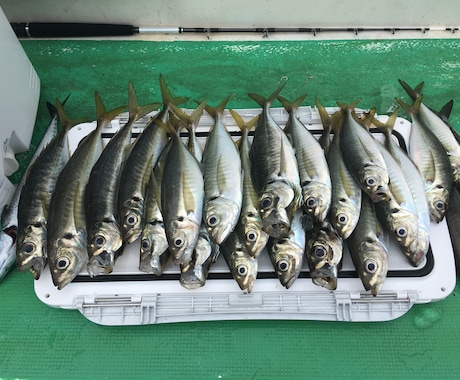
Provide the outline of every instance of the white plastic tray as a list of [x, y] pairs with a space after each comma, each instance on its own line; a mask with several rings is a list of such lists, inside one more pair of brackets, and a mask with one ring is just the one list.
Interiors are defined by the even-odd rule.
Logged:
[[[423, 263], [417, 269], [411, 266], [393, 241], [389, 248], [389, 272], [378, 296], [374, 297], [365, 289], [356, 274], [348, 251], [345, 247], [343, 267], [339, 275], [338, 285], [336, 291], [330, 291], [313, 284], [309, 274], [307, 263], [304, 259], [304, 269], [290, 289], [285, 289], [277, 279], [267, 254], [264, 250], [259, 257], [259, 272], [251, 294], [243, 293], [231, 275], [222, 256], [211, 269], [205, 287], [193, 290], [184, 289], [179, 282], [180, 270], [170, 262], [162, 277], [143, 273], [138, 270], [139, 256], [139, 241], [127, 246], [124, 253], [118, 260], [112, 274], [91, 279], [85, 270], [75, 280], [60, 291], [54, 288], [48, 267], [35, 283], [35, 292], [39, 299], [49, 306], [67, 309], [78, 309], [88, 320], [103, 325], [135, 325], [189, 321], [263, 319], [332, 320], [339, 321], [382, 321], [395, 319], [406, 313], [415, 303], [425, 303], [442, 299], [453, 291], [456, 281], [454, 257], [447, 226], [444, 220], [441, 224], [431, 224], [431, 249]], [[319, 136], [322, 127], [317, 109], [309, 107], [301, 107], [297, 114], [307, 127]], [[72, 151], [81, 139], [95, 127], [95, 122], [82, 124], [72, 129], [69, 137]], [[410, 130], [410, 122], [398, 117], [394, 131], [407, 141]], [[203, 147], [206, 133], [214, 121], [206, 113], [201, 119], [198, 131]], [[104, 130], [104, 137], [114, 133], [127, 121], [127, 115], [123, 114]], [[281, 108], [271, 108], [271, 113], [280, 125], [284, 125], [289, 115]], [[226, 110], [224, 122], [237, 139], [238, 129], [231, 115]], [[245, 120], [259, 114], [261, 109], [236, 110]], [[141, 132], [147, 117], [137, 123], [133, 129], [134, 133]], [[336, 108], [327, 108], [328, 112], [333, 113]], [[387, 116], [378, 116], [383, 122]]]

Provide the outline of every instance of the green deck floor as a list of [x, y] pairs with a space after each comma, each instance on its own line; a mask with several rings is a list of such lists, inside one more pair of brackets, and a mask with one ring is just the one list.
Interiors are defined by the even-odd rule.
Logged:
[[[442, 302], [414, 306], [405, 316], [393, 321], [380, 323], [350, 323], [307, 321], [236, 321], [184, 323], [127, 327], [105, 327], [91, 323], [74, 310], [53, 309], [41, 303], [34, 294], [31, 274], [12, 271], [0, 285], [0, 378], [97, 378], [240, 379], [347, 378], [458, 378], [460, 367], [458, 356], [460, 351], [460, 301], [456, 295], [458, 288]], [[450, 99], [460, 102], [460, 40], [317, 41], [301, 42], [182, 42], [166, 43], [131, 41], [36, 41], [21, 42], [41, 78], [42, 90], [32, 145], [36, 145], [49, 120], [45, 102], [57, 97], [63, 99], [71, 92], [66, 108], [71, 117], [95, 118], [93, 94], [98, 89], [108, 109], [127, 103], [127, 82], [133, 80], [141, 103], [160, 101], [158, 77], [162, 72], [173, 94], [200, 100], [206, 98], [210, 104], [216, 104], [230, 93], [234, 94], [228, 106], [234, 108], [257, 107], [245, 94], [253, 92], [269, 95], [285, 77], [289, 81], [282, 94], [290, 100], [308, 92], [306, 104], [313, 105], [317, 95], [326, 106], [333, 106], [337, 100], [347, 102], [362, 98], [361, 107], [375, 107], [380, 115], [393, 108], [395, 95], [407, 98], [397, 82], [398, 77], [413, 85], [425, 80], [425, 102], [437, 110]], [[460, 109], [455, 104], [451, 120], [454, 125], [460, 126]], [[19, 155], [23, 168], [30, 153]], [[191, 108], [196, 104], [191, 101], [185, 105]]]

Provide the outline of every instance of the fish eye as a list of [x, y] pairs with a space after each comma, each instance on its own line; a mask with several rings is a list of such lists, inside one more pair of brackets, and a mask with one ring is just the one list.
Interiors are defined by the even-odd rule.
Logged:
[[207, 222], [208, 226], [213, 227], [214, 227], [219, 223], [219, 219], [218, 216], [214, 215], [211, 215], [207, 220]]
[[278, 261], [277, 265], [278, 269], [282, 272], [286, 272], [287, 271], [289, 267], [289, 264], [286, 259], [285, 261], [284, 259], [279, 261]]
[[69, 266], [70, 262], [68, 258], [62, 258], [57, 261], [57, 266], [56, 264], [57, 269], [63, 270], [67, 268]]
[[342, 213], [341, 215], [340, 213], [337, 217], [338, 222], [342, 224], [346, 223], [348, 220], [348, 219], [347, 215]]
[[314, 255], [319, 258], [323, 258], [326, 254], [326, 250], [321, 246], [316, 246], [314, 249]]
[[184, 244], [184, 240], [180, 237], [178, 237], [174, 239], [173, 243], [176, 248], [179, 248], [183, 246]]
[[128, 214], [126, 218], [126, 224], [130, 227], [131, 227], [135, 226], [138, 221], [138, 219], [137, 215], [133, 214]]
[[403, 227], [401, 227], [396, 230], [396, 233], [398, 237], [402, 237], [402, 238], [407, 236], [407, 229]]
[[258, 235], [256, 231], [251, 231], [253, 230], [246, 232], [246, 237], [247, 241], [251, 242], [255, 242], [257, 239]]
[[365, 180], [367, 186], [374, 186], [376, 183], [376, 181], [374, 177], [370, 177], [366, 178], [366, 182]]
[[260, 203], [262, 209], [265, 209], [271, 206], [272, 204], [272, 199], [268, 197], [264, 198], [263, 198]]
[[242, 276], [246, 275], [248, 271], [248, 269], [246, 265], [240, 264], [242, 265], [237, 266], [237, 273]]
[[22, 247], [22, 251], [28, 254], [32, 253], [36, 248], [35, 244], [31, 242], [25, 242], [27, 243], [23, 243]]
[[311, 208], [316, 206], [317, 204], [317, 200], [313, 197], [309, 197], [306, 202], [306, 205]]
[[146, 250], [150, 248], [150, 244], [149, 240], [145, 239], [143, 241], [142, 239], [141, 245], [142, 249]]
[[443, 210], [445, 206], [445, 203], [443, 201], [439, 200], [435, 202], [435, 208], [438, 210]]
[[102, 235], [98, 235], [94, 237], [93, 242], [94, 245], [100, 247], [104, 245], [106, 241], [105, 237], [102, 236]]
[[365, 263], [365, 268], [368, 273], [374, 273], [376, 272], [378, 267], [377, 263], [373, 260], [367, 260]]

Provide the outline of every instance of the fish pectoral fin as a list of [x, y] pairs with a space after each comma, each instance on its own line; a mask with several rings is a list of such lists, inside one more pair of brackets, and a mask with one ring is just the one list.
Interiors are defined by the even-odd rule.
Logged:
[[227, 176], [225, 171], [224, 168], [223, 162], [223, 158], [224, 157], [220, 156], [219, 157], [217, 165], [217, 181], [218, 189], [220, 194], [224, 193], [228, 188]]
[[194, 213], [198, 210], [196, 210], [196, 205], [194, 201], [195, 197], [195, 195], [192, 190], [192, 189], [187, 180], [185, 175], [183, 175], [182, 178], [183, 193], [185, 210], [186, 210], [188, 216], [190, 213]]

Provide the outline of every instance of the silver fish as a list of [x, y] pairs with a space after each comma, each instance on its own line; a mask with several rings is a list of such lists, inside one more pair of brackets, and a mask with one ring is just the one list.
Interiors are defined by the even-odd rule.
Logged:
[[160, 74], [160, 84], [163, 103], [163, 109], [149, 121], [142, 132], [135, 141], [127, 160], [121, 175], [118, 196], [118, 213], [120, 220], [123, 239], [126, 243], [131, 243], [139, 237], [142, 231], [144, 224], [143, 216], [144, 214], [144, 200], [146, 189], [153, 167], [169, 139], [166, 131], [162, 128], [158, 127], [155, 121], [159, 120], [164, 124], [166, 124], [171, 103], [178, 104], [185, 102], [189, 98], [172, 98], [163, 78]]
[[429, 230], [430, 226], [428, 205], [424, 189], [423, 181], [414, 163], [394, 141], [391, 136], [398, 110], [396, 110], [384, 124], [374, 119], [373, 123], [386, 134], [385, 147], [378, 145], [386, 162], [390, 178], [391, 200], [378, 203], [376, 209], [381, 222], [385, 225], [398, 243], [412, 265], [417, 266], [421, 263], [429, 248]]
[[457, 269], [457, 275], [460, 274], [460, 215], [460, 191], [458, 188], [454, 187], [452, 191], [451, 196], [446, 214], [446, 219], [451, 240], [453, 250]]
[[51, 196], [55, 189], [57, 178], [70, 157], [70, 153], [67, 136], [70, 128], [79, 123], [79, 120], [69, 120], [58, 100], [56, 99], [57, 109], [49, 103], [48, 107], [54, 108], [58, 114], [63, 129], [46, 147], [28, 170], [27, 179], [20, 197], [18, 208], [18, 224], [19, 232], [17, 246], [17, 266], [20, 271], [30, 270], [35, 280], [39, 278], [46, 264], [47, 256], [46, 246], [47, 242], [47, 219]]
[[367, 129], [360, 125], [354, 112], [355, 104], [349, 105], [338, 103], [344, 114], [344, 121], [340, 135], [340, 145], [343, 156], [346, 157], [345, 162], [349, 170], [361, 187], [371, 198], [373, 202], [379, 202], [390, 198], [388, 185], [389, 179], [385, 162], [380, 152], [376, 146], [373, 138]]
[[[460, 187], [460, 145], [448, 124], [445, 121], [438, 113], [432, 110], [422, 102], [420, 104], [419, 113], [420, 121], [430, 129], [445, 149], [451, 165], [454, 183], [456, 186]], [[405, 82], [401, 80], [398, 81], [414, 101], [421, 96], [421, 92], [424, 84], [423, 82], [418, 85], [413, 89]]]
[[50, 142], [56, 136], [57, 132], [58, 113], [56, 108], [52, 104], [48, 103], [47, 104], [52, 119], [34, 152], [30, 160], [28, 165], [24, 171], [20, 181], [17, 185], [15, 190], [9, 202], [2, 211], [1, 216], [1, 223], [2, 229], [0, 232], [0, 282], [14, 265], [17, 260], [17, 241], [19, 229], [18, 228], [18, 209], [22, 191], [27, 179], [29, 171], [38, 157]]
[[92, 168], [102, 151], [101, 133], [103, 128], [126, 107], [119, 107], [107, 113], [101, 99], [96, 91], [95, 95], [97, 115], [97, 127], [83, 140], [70, 158], [57, 179], [55, 191], [52, 196], [49, 210], [47, 242], [48, 260], [53, 282], [59, 290], [63, 288], [74, 279], [88, 261], [86, 224], [84, 206], [84, 193]]
[[[332, 189], [331, 198], [331, 206], [329, 214], [332, 225], [342, 239], [347, 239], [353, 231], [358, 221], [360, 212], [362, 192], [361, 188], [348, 169], [345, 163], [340, 146], [340, 135], [343, 122], [341, 112], [334, 114], [332, 118], [328, 115], [323, 107], [318, 107], [323, 123], [328, 125], [334, 132], [332, 140], [328, 145], [327, 159], [331, 178]], [[320, 105], [319, 100], [316, 103]]]
[[311, 277], [314, 284], [333, 291], [337, 288], [338, 274], [342, 264], [343, 242], [342, 238], [337, 234], [329, 220], [325, 219], [323, 222], [315, 223], [313, 229], [307, 233], [307, 248], [305, 254], [310, 270]]
[[381, 226], [375, 214], [374, 205], [370, 198], [363, 193], [361, 205], [361, 214], [356, 228], [347, 240], [348, 247], [355, 267], [365, 289], [371, 292], [372, 296], [377, 296], [386, 278], [388, 270], [388, 252], [385, 235]]
[[85, 192], [85, 203], [86, 225], [88, 240], [87, 248], [89, 257], [87, 268], [90, 277], [111, 273], [117, 259], [122, 253], [124, 247], [117, 210], [117, 197], [121, 171], [126, 158], [131, 139], [131, 132], [132, 126], [137, 119], [151, 112], [161, 105], [156, 103], [141, 107], [138, 102], [133, 83], [129, 82], [128, 86], [129, 110], [129, 120], [109, 141], [91, 171]]
[[325, 220], [331, 204], [331, 182], [329, 170], [326, 158], [323, 150], [320, 144], [312, 134], [294, 114], [306, 96], [305, 94], [292, 103], [280, 96], [277, 97], [290, 116], [284, 130], [290, 141], [294, 149], [297, 162], [300, 179], [300, 183], [302, 190], [302, 206], [307, 213], [312, 216], [314, 221], [321, 222]]
[[204, 182], [200, 164], [184, 144], [179, 135], [170, 124], [166, 125], [158, 121], [154, 121], [170, 133], [172, 137], [165, 160], [161, 182], [161, 210], [163, 217], [168, 244], [176, 264], [187, 264], [191, 261], [194, 247], [197, 241], [203, 213]]
[[238, 141], [238, 145], [243, 173], [243, 198], [241, 211], [239, 221], [237, 225], [237, 229], [241, 238], [244, 243], [249, 254], [254, 257], [257, 257], [266, 245], [269, 236], [263, 230], [263, 224], [257, 208], [258, 204], [258, 197], [253, 182], [251, 174], [251, 164], [249, 156], [250, 144], [248, 136], [249, 132], [258, 120], [257, 116], [246, 123], [236, 111], [229, 110], [235, 120], [242, 133], [242, 138]]
[[242, 203], [242, 172], [241, 163], [238, 151], [235, 144], [222, 121], [222, 114], [226, 104], [230, 97], [227, 97], [215, 108], [207, 106], [206, 109], [209, 114], [214, 117], [214, 123], [208, 135], [204, 150], [202, 163], [203, 167], [205, 190], [205, 194], [203, 214], [205, 224], [207, 225], [209, 234], [212, 240], [217, 244], [221, 244], [235, 228], [240, 214]]
[[280, 92], [284, 88], [285, 82], [267, 99], [259, 95], [251, 93], [248, 95], [259, 104], [263, 109], [258, 121], [250, 151], [252, 177], [259, 197], [258, 206], [265, 232], [269, 235], [276, 238], [288, 236], [293, 216], [300, 205], [302, 200], [302, 194], [297, 163], [293, 149], [286, 135], [270, 114], [269, 108]]
[[301, 217], [302, 213], [297, 211], [292, 221], [291, 229], [287, 237], [277, 238], [270, 237], [267, 244], [267, 250], [277, 276], [283, 286], [289, 289], [298, 277], [302, 268], [303, 259], [306, 247], [306, 235], [302, 225]]
[[240, 289], [248, 293], [252, 293], [253, 286], [257, 276], [258, 266], [257, 258], [252, 257], [248, 252], [237, 231], [233, 231], [228, 238], [221, 245], [221, 251], [230, 270], [233, 277], [239, 285]]
[[319, 101], [318, 97], [315, 98], [316, 105], [323, 127], [323, 131], [318, 141], [320, 145], [323, 149], [326, 156], [327, 156], [331, 142], [331, 134], [332, 130], [331, 119], [324, 106]]
[[397, 101], [411, 117], [412, 121], [411, 129], [409, 139], [409, 155], [416, 164], [424, 181], [424, 186], [429, 207], [431, 219], [438, 223], [444, 218], [453, 184], [453, 176], [450, 162], [444, 148], [437, 138], [433, 133], [421, 120], [419, 111], [423, 96], [419, 96], [411, 107], [400, 99], [396, 99]]

